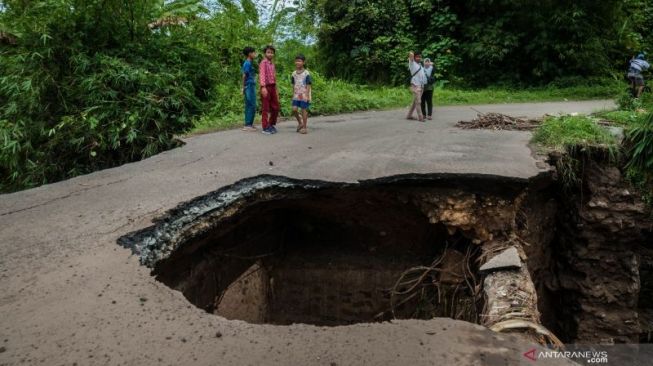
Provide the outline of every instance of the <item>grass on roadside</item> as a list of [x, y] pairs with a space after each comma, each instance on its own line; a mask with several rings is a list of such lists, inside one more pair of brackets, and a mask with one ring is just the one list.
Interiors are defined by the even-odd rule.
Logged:
[[615, 125], [623, 127], [627, 129], [643, 121], [649, 112], [653, 111], [653, 95], [647, 92], [643, 94], [641, 98], [637, 99], [632, 98], [629, 92], [624, 92], [616, 98], [618, 110], [599, 112], [594, 115], [597, 117], [609, 121]]
[[[407, 87], [381, 87], [357, 85], [338, 80], [328, 80], [314, 73], [312, 115], [328, 115], [367, 110], [379, 110], [406, 107], [410, 103], [411, 97]], [[436, 106], [455, 105], [532, 102], [597, 99], [614, 97], [615, 91], [622, 87], [617, 83], [604, 83], [596, 85], [559, 87], [548, 87], [525, 89], [491, 88], [475, 90], [448, 88], [438, 88], [435, 92], [434, 102]], [[243, 98], [236, 88], [228, 86], [219, 86], [215, 94], [225, 96], [217, 100], [211, 111], [197, 121], [190, 134], [205, 133], [238, 127], [242, 124], [243, 114]], [[289, 82], [284, 83], [279, 82], [281, 116], [290, 116], [291, 86]], [[257, 124], [260, 120], [260, 114], [257, 115]]]
[[606, 85], [559, 87], [548, 87], [524, 89], [513, 89], [493, 88], [474, 90], [450, 89], [441, 89], [436, 91], [436, 101], [438, 105], [482, 104], [505, 103], [538, 102], [574, 100], [586, 100], [608, 98], [614, 97], [619, 87], [619, 84], [604, 84]]
[[[407, 105], [411, 101], [411, 96], [407, 88], [389, 87], [372, 87], [353, 84], [338, 80], [328, 80], [313, 73], [313, 100], [311, 104], [311, 115], [328, 115], [358, 111], [389, 109]], [[227, 98], [222, 98], [216, 106], [206, 115], [196, 122], [191, 134], [205, 133], [237, 127], [243, 123], [243, 96], [237, 92], [219, 94], [232, 96]], [[290, 116], [291, 110], [292, 85], [288, 82], [278, 84], [280, 100], [281, 116], [286, 117]], [[260, 122], [260, 101], [256, 119], [256, 123]]]
[[607, 130], [596, 123], [596, 118], [583, 115], [561, 115], [563, 116], [548, 117], [543, 122], [534, 132], [532, 142], [540, 145], [550, 152], [555, 151], [561, 154], [555, 159], [557, 171], [560, 176], [561, 182], [566, 191], [581, 186], [581, 161], [578, 157], [579, 154], [589, 153], [595, 149], [607, 151], [611, 159], [615, 160], [619, 153], [619, 147], [616, 139]]
[[560, 151], [564, 151], [571, 146], [604, 146], [609, 147], [616, 146], [616, 140], [608, 131], [597, 124], [594, 118], [582, 115], [577, 116], [563, 115], [564, 116], [551, 117], [547, 118], [535, 132], [532, 141], [554, 150]]
[[634, 111], [626, 110], [616, 110], [610, 111], [596, 113], [595, 116], [602, 119], [609, 121], [618, 126], [625, 127], [629, 126], [635, 123], [644, 116], [643, 112]]
[[[595, 116], [572, 116], [568, 115], [548, 118], [542, 123], [534, 133], [532, 141], [550, 150], [563, 153], [556, 164], [564, 186], [569, 187], [578, 186], [579, 179], [580, 160], [574, 156], [577, 152], [591, 148], [597, 147], [605, 149], [615, 161], [620, 163], [627, 179], [640, 193], [642, 198], [649, 206], [653, 208], [653, 113], [628, 110], [619, 110], [599, 113]], [[598, 118], [608, 120], [624, 128], [625, 134], [625, 139], [621, 147], [617, 141], [607, 130], [596, 123]]]

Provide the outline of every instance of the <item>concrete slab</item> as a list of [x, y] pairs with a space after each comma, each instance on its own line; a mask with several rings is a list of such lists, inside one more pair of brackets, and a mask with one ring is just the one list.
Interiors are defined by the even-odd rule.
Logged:
[[[295, 134], [293, 123], [281, 124], [279, 134], [272, 136], [233, 131], [189, 137], [185, 146], [138, 162], [22, 192], [0, 196], [0, 348], [0, 365], [27, 364], [108, 364], [149, 365], [332, 364], [487, 364], [489, 358], [502, 364], [518, 364], [530, 346], [511, 336], [493, 334], [474, 325], [443, 319], [325, 328], [303, 325], [286, 327], [260, 326], [221, 319], [193, 307], [181, 295], [154, 280], [129, 250], [116, 246], [116, 239], [124, 234], [151, 225], [151, 219], [182, 202], [247, 177], [264, 174], [347, 182], [410, 173], [433, 173], [486, 174], [528, 179], [541, 172], [527, 147], [529, 132], [459, 130], [453, 126], [458, 120], [474, 118], [476, 112], [470, 107], [436, 108], [435, 120], [426, 124], [404, 120], [405, 110], [370, 112], [310, 119], [310, 135]], [[477, 110], [535, 117], [546, 113], [585, 112], [614, 107], [611, 101], [589, 102], [474, 106]]]
[[487, 273], [499, 270], [510, 269], [518, 269], [522, 267], [522, 263], [517, 250], [515, 247], [511, 247], [501, 252], [490, 259], [478, 269], [480, 272]]

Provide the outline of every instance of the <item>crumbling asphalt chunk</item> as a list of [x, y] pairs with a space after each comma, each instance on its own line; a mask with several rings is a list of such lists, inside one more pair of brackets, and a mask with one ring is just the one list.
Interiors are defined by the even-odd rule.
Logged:
[[504, 192], [506, 188], [510, 191], [519, 191], [529, 183], [526, 179], [474, 174], [459, 175], [455, 174], [408, 174], [361, 181], [354, 183], [330, 182], [311, 180], [302, 180], [270, 175], [262, 175], [245, 179], [179, 205], [169, 211], [163, 216], [154, 220], [155, 225], [126, 235], [118, 239], [119, 244], [130, 249], [139, 256], [141, 264], [152, 268], [159, 261], [167, 258], [184, 243], [214, 230], [220, 223], [220, 218], [239, 202], [245, 204], [253, 200], [272, 200], [276, 197], [275, 192], [293, 192], [296, 196], [311, 191], [318, 191], [330, 188], [345, 188], [380, 185], [389, 186], [412, 184], [446, 185], [453, 179], [470, 189], [478, 189], [487, 190], [487, 179], [492, 179], [496, 184], [496, 190]]
[[522, 263], [517, 250], [515, 247], [510, 247], [492, 258], [482, 265], [479, 270], [484, 273], [488, 273], [501, 270], [512, 269], [518, 269], [522, 267]]

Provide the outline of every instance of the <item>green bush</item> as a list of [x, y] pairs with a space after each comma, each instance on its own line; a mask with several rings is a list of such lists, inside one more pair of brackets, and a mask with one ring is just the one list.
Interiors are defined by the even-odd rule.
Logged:
[[653, 113], [649, 113], [646, 117], [631, 125], [626, 134], [626, 145], [628, 149], [629, 162], [626, 167], [642, 173], [643, 177], [646, 182], [650, 182], [653, 177]]
[[[0, 106], [0, 191], [8, 191], [35, 186], [143, 158], [177, 145], [175, 136], [193, 127], [193, 118], [200, 113], [211, 96], [211, 89], [216, 82], [212, 56], [189, 41], [192, 37], [193, 27], [171, 27], [151, 32], [147, 23], [168, 8], [152, 6], [150, 1], [131, 2], [131, 6], [140, 6], [142, 12], [134, 15], [91, 17], [113, 7], [123, 9], [123, 2], [107, 0], [103, 5], [93, 0], [72, 2], [51, 0], [23, 6], [21, 2], [9, 2], [4, 12], [0, 14], [0, 24], [6, 24], [17, 36], [17, 43], [0, 45], [0, 98], [3, 102]], [[189, 0], [169, 4], [177, 11], [193, 4]]]
[[486, 0], [480, 1], [430, 0], [362, 0], [353, 2], [338, 0], [309, 0], [309, 7], [319, 20], [317, 30], [319, 54], [328, 66], [328, 75], [358, 82], [402, 83], [406, 75], [406, 53], [411, 49], [419, 49], [435, 61], [437, 72], [455, 84], [475, 87], [501, 84], [518, 85], [544, 85], [559, 78], [580, 80], [624, 74], [626, 61], [636, 52], [643, 50], [653, 50], [650, 33], [653, 22], [653, 7], [651, 0], [581, 0], [577, 1], [555, 0], [536, 2], [529, 0]]
[[[193, 128], [203, 130], [230, 127], [242, 121], [243, 99], [240, 93], [241, 48], [253, 45], [257, 50], [276, 40], [282, 115], [290, 115], [291, 86], [288, 80], [296, 53], [304, 53], [315, 80], [312, 114], [325, 114], [406, 106], [411, 99], [406, 87], [381, 87], [378, 83], [397, 84], [406, 79], [406, 50], [417, 46], [434, 59], [440, 82], [434, 97], [437, 105], [448, 104], [597, 98], [609, 96], [622, 87], [585, 76], [596, 72], [570, 72], [579, 63], [600, 71], [606, 55], [588, 58], [606, 47], [616, 46], [614, 39], [602, 46], [593, 41], [586, 47], [565, 47], [565, 43], [556, 44], [565, 60], [550, 61], [549, 49], [538, 46], [555, 42], [515, 42], [515, 38], [528, 39], [531, 31], [542, 37], [543, 23], [524, 33], [505, 19], [529, 19], [532, 6], [527, 2], [496, 1], [498, 7], [511, 12], [495, 12], [493, 4], [445, 1], [407, 1], [373, 0], [357, 1], [355, 8], [347, 1], [298, 1], [292, 8], [279, 1], [262, 24], [254, 0], [201, 1], [197, 0], [34, 0], [4, 0], [0, 6], [0, 192], [31, 187], [143, 158], [177, 145], [175, 137]], [[615, 18], [626, 19], [612, 0], [597, 7], [597, 19], [589, 20], [582, 16], [567, 23], [572, 9], [558, 1], [547, 6], [561, 11], [553, 41], [570, 29], [587, 36], [595, 25]], [[470, 79], [489, 74], [492, 82], [511, 80], [507, 87], [478, 90], [442, 88], [448, 81]], [[554, 85], [518, 90], [515, 75], [545, 68], [549, 70], [534, 79], [550, 80], [549, 75], [564, 75]], [[619, 35], [634, 40], [630, 49], [646, 42], [636, 38], [651, 20], [651, 8], [639, 0], [627, 0], [643, 9], [632, 31]], [[581, 12], [596, 6], [588, 1], [576, 6]], [[347, 79], [360, 81], [364, 85], [348, 84]], [[318, 47], [310, 43], [318, 36]], [[606, 26], [602, 34], [613, 30]]]
[[632, 97], [630, 91], [623, 91], [618, 97], [616, 101], [619, 109], [622, 110], [635, 111], [640, 109], [653, 108], [653, 95], [649, 92], [644, 92], [640, 98], [636, 99]]

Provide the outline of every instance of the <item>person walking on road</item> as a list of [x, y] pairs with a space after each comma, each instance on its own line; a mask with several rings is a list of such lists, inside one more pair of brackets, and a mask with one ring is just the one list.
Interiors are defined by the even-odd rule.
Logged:
[[424, 71], [426, 79], [426, 83], [423, 88], [423, 92], [421, 98], [421, 110], [422, 114], [427, 120], [432, 120], [433, 104], [433, 97], [435, 80], [434, 69], [433, 64], [429, 58], [425, 58], [424, 63]]
[[426, 83], [426, 77], [424, 71], [424, 69], [421, 64], [421, 56], [418, 52], [414, 53], [413, 51], [409, 52], [408, 65], [411, 74], [410, 83], [410, 89], [413, 97], [412, 104], [407, 115], [407, 119], [411, 120], [415, 120], [413, 113], [417, 111], [419, 121], [424, 122], [424, 117], [421, 110], [421, 101], [423, 88]]
[[276, 87], [276, 70], [273, 61], [276, 51], [273, 46], [269, 45], [264, 48], [264, 53], [265, 57], [259, 65], [259, 71], [262, 105], [262, 133], [268, 135], [277, 133], [276, 126], [280, 108], [278, 95]]

